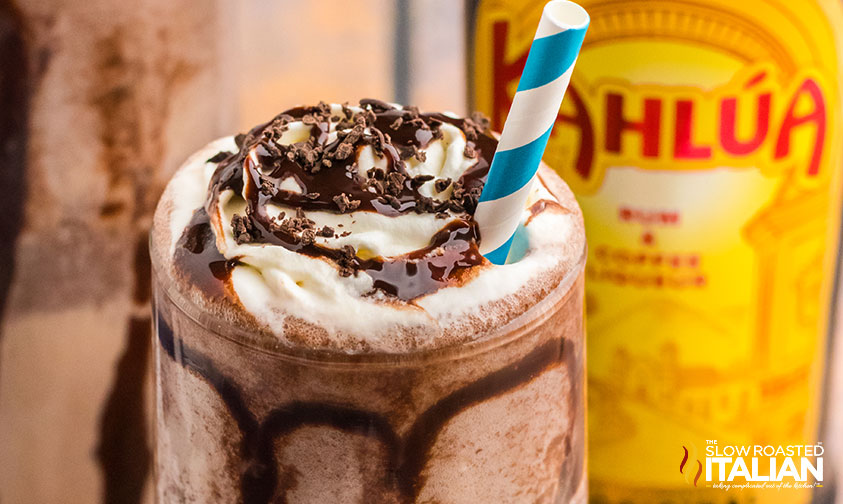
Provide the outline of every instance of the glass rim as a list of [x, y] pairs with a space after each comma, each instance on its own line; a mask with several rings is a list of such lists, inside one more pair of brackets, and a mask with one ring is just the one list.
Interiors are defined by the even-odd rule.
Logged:
[[[509, 321], [468, 341], [454, 343], [440, 347], [416, 351], [351, 353], [333, 349], [311, 349], [284, 344], [269, 330], [254, 331], [243, 328], [231, 321], [202, 309], [178, 288], [178, 282], [172, 279], [168, 268], [159, 266], [156, 260], [157, 252], [153, 238], [154, 224], [149, 236], [153, 296], [160, 289], [174, 307], [196, 324], [218, 337], [250, 350], [266, 354], [274, 358], [312, 365], [339, 367], [421, 365], [450, 360], [458, 360], [497, 348], [517, 339], [526, 332], [543, 323], [552, 315], [557, 304], [566, 298], [584, 272], [588, 249], [586, 239], [578, 258], [556, 286], [537, 302]], [[168, 280], [166, 284], [161, 283], [162, 279]]]

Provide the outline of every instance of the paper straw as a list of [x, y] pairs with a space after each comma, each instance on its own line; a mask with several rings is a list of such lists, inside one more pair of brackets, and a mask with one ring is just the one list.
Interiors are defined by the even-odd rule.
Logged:
[[480, 252], [493, 264], [505, 263], [517, 227], [566, 90], [589, 23], [589, 16], [580, 5], [566, 0], [552, 0], [546, 4], [516, 92], [474, 216], [480, 231]]

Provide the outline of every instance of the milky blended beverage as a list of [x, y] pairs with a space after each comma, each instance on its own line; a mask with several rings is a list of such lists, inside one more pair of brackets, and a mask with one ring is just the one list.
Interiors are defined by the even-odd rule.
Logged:
[[157, 209], [152, 236], [156, 324], [157, 439], [156, 472], [158, 502], [529, 503], [583, 502], [586, 494], [584, 469], [583, 264], [585, 241], [579, 208], [567, 187], [545, 167], [539, 171], [507, 266], [494, 266], [478, 253], [479, 234], [472, 215], [497, 143], [482, 118], [465, 119], [364, 99], [359, 106], [321, 105], [291, 109], [244, 135], [215, 141], [189, 159], [171, 181]]

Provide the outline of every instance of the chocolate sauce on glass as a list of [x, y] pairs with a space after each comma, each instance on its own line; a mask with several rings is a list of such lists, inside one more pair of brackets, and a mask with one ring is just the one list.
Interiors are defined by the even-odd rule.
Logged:
[[[245, 196], [247, 206], [244, 218], [249, 220], [250, 242], [268, 244], [337, 263], [342, 271], [371, 275], [376, 290], [404, 301], [409, 301], [460, 281], [470, 269], [486, 262], [478, 249], [479, 233], [472, 214], [485, 181], [497, 143], [483, 124], [471, 119], [459, 119], [436, 113], [420, 113], [413, 108], [400, 109], [376, 100], [361, 100], [364, 112], [354, 113], [347, 109], [336, 115], [325, 105], [289, 109], [268, 123], [256, 127], [239, 140], [237, 153], [220, 153], [212, 159], [222, 159], [211, 181], [211, 190], [206, 208], [197, 212], [179, 244], [179, 260], [200, 287], [216, 294], [225, 292], [214, 279], [225, 282], [234, 263], [208, 249], [215, 248], [208, 216], [216, 211], [219, 194], [228, 189]], [[353, 202], [353, 211], [375, 212], [392, 218], [408, 213], [450, 213], [458, 216], [433, 236], [428, 246], [398, 257], [362, 259], [349, 249], [334, 249], [301, 237], [268, 215], [266, 208], [269, 203], [288, 208], [342, 213], [347, 210], [337, 199]], [[452, 187], [452, 196], [446, 201], [435, 200], [419, 194], [420, 181], [410, 176], [406, 169], [406, 160], [441, 136], [439, 129], [443, 123], [453, 124], [465, 133], [468, 144], [467, 152], [477, 160], [458, 181], [442, 181], [444, 187]], [[276, 142], [294, 120], [311, 125], [309, 139], [287, 146]], [[371, 145], [377, 156], [386, 160], [386, 170], [357, 165], [357, 151], [367, 145]], [[281, 189], [282, 182], [291, 178], [300, 186], [301, 193]], [[337, 123], [337, 139], [329, 141], [329, 123]], [[211, 276], [196, 269], [212, 270]]]
[[[219, 396], [242, 434], [240, 482], [240, 489], [244, 504], [267, 504], [278, 491], [284, 475], [279, 475], [274, 450], [274, 441], [283, 435], [308, 426], [328, 426], [341, 431], [363, 435], [378, 440], [385, 447], [388, 467], [394, 468], [385, 484], [396, 488], [405, 503], [415, 502], [424, 485], [423, 471], [431, 455], [431, 450], [441, 431], [449, 421], [468, 408], [527, 384], [545, 371], [563, 363], [572, 366], [576, 365], [576, 353], [572, 341], [564, 338], [551, 340], [537, 347], [521, 359], [470, 383], [442, 398], [419, 415], [407, 432], [402, 436], [395, 431], [388, 418], [379, 413], [337, 404], [314, 401], [298, 401], [277, 405], [260, 420], [250, 408], [238, 384], [219, 370], [211, 358], [183, 344], [159, 312], [156, 330], [158, 341], [164, 353], [184, 367], [199, 375]], [[578, 382], [580, 374], [570, 374], [571, 388], [576, 392], [568, 399], [573, 412], [582, 401]]]
[[192, 284], [196, 286], [211, 297], [223, 297], [229, 292], [227, 287], [231, 271], [238, 262], [234, 259], [226, 259], [216, 247], [215, 238], [208, 215], [203, 208], [196, 211], [176, 246], [174, 259], [180, 271], [184, 272], [189, 278]]

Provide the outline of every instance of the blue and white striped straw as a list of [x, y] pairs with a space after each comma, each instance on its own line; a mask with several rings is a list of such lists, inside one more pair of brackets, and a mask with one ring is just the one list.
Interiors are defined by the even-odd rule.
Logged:
[[474, 216], [481, 232], [480, 252], [495, 265], [505, 263], [517, 227], [566, 90], [589, 23], [589, 16], [581, 6], [566, 0], [552, 0], [546, 4], [515, 95]]

